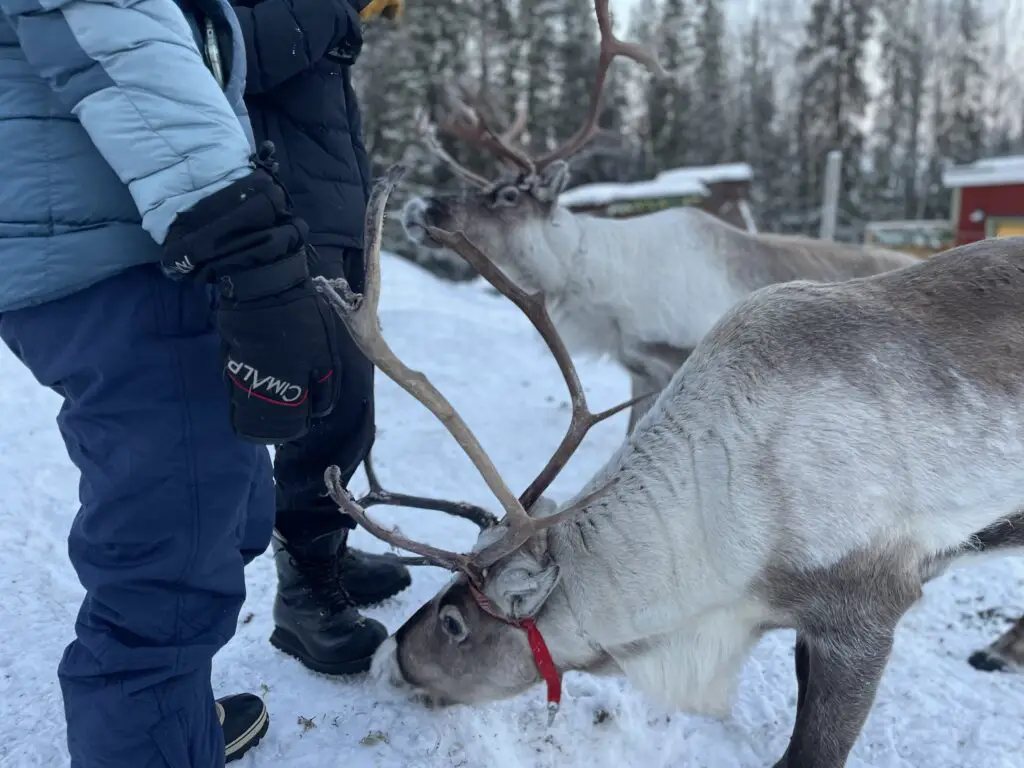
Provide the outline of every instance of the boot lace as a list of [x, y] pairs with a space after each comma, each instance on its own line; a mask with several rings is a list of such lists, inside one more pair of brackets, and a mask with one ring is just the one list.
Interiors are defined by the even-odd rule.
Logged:
[[322, 560], [310, 560], [297, 564], [307, 581], [312, 599], [320, 608], [323, 615], [335, 615], [355, 606], [354, 600], [341, 582], [340, 563], [340, 557], [334, 557]]

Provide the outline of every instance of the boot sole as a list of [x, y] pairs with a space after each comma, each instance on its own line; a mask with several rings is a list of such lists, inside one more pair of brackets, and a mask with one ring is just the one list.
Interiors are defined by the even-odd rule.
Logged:
[[296, 637], [287, 631], [275, 628], [270, 637], [269, 641], [273, 647], [297, 660], [309, 669], [323, 674], [335, 676], [347, 676], [361, 674], [369, 671], [373, 655], [340, 663], [326, 663], [318, 661], [307, 654]]
[[264, 706], [259, 718], [249, 729], [230, 744], [226, 745], [225, 763], [233, 762], [240, 759], [259, 744], [268, 731], [269, 727], [269, 715], [267, 710]]

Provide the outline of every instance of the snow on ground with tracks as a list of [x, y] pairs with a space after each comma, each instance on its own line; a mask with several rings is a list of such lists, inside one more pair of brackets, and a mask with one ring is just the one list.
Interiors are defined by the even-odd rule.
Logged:
[[[275, 577], [269, 550], [247, 569], [248, 596], [234, 640], [214, 659], [214, 686], [218, 695], [241, 690], [262, 691], [271, 712], [271, 729], [261, 746], [237, 764], [240, 768], [330, 768], [526, 767], [767, 768], [783, 753], [792, 724], [796, 687], [792, 667], [792, 632], [777, 632], [760, 643], [745, 669], [732, 718], [724, 722], [657, 711], [623, 681], [568, 674], [562, 710], [553, 727], [547, 729], [542, 686], [512, 701], [480, 709], [428, 712], [371, 687], [365, 678], [336, 680], [309, 672], [268, 645]], [[66, 558], [65, 534], [77, 509], [77, 476], [66, 455], [53, 419], [60, 401], [37, 384], [0, 344], [0, 526], [8, 537], [0, 561], [0, 581], [6, 598], [0, 604], [0, 768], [67, 765], [62, 706], [55, 669], [72, 629], [82, 591]], [[1024, 560], [1009, 558], [961, 568], [928, 586], [923, 600], [905, 617], [874, 709], [849, 762], [851, 768], [1016, 768], [1024, 767], [1024, 676], [977, 673], [964, 659], [1006, 628], [1006, 617], [1024, 609]], [[570, 412], [558, 370], [524, 317], [484, 286], [445, 284], [405, 261], [384, 256], [383, 330], [397, 353], [429, 375], [466, 418], [514, 489], [524, 487], [562, 436]], [[483, 482], [437, 421], [390, 381], [378, 373], [379, 437], [375, 457], [383, 483], [394, 490], [466, 499], [494, 507]], [[379, 519], [432, 542], [469, 548], [476, 535], [472, 525], [431, 512], [375, 507]], [[551, 490], [556, 499], [570, 494], [609, 456], [623, 436], [625, 415], [597, 427]], [[409, 590], [369, 613], [394, 629], [447, 580], [446, 572], [422, 567]], [[596, 409], [628, 398], [627, 377], [608, 362], [580, 363], [580, 373]], [[359, 530], [355, 545], [381, 552], [386, 546]], [[360, 473], [353, 490], [366, 487]]]

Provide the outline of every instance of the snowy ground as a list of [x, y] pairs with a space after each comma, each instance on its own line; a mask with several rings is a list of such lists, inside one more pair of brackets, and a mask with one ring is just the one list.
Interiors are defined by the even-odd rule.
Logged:
[[[365, 679], [339, 681], [312, 674], [268, 645], [275, 574], [266, 554], [248, 569], [249, 594], [235, 640], [215, 659], [215, 690], [220, 694], [240, 690], [263, 691], [272, 714], [271, 729], [263, 745], [237, 765], [274, 768], [482, 766], [505, 768], [558, 766], [766, 768], [783, 752], [791, 725], [795, 693], [789, 631], [764, 640], [746, 667], [732, 720], [724, 722], [657, 712], [623, 682], [568, 675], [562, 711], [552, 729], [546, 729], [542, 688], [488, 709], [430, 713], [374, 690]], [[39, 387], [0, 344], [0, 491], [0, 527], [9, 537], [0, 566], [4, 599], [0, 604], [0, 767], [67, 765], [61, 701], [54, 670], [71, 633], [81, 591], [65, 555], [65, 533], [76, 510], [77, 481], [54, 426], [57, 398]], [[849, 763], [850, 768], [1005, 768], [1024, 766], [1024, 676], [980, 674], [965, 664], [969, 652], [993, 639], [1006, 625], [1004, 615], [1024, 609], [1024, 561], [1008, 559], [953, 573], [928, 587], [925, 599], [905, 619], [876, 706]], [[483, 287], [442, 284], [405, 262], [385, 257], [382, 323], [395, 352], [430, 375], [474, 428], [513, 488], [523, 488], [561, 437], [569, 413], [559, 373], [523, 317]], [[378, 374], [380, 440], [375, 455], [383, 483], [394, 490], [463, 498], [494, 507], [483, 483], [437, 422], [387, 379]], [[475, 530], [468, 524], [429, 512], [376, 508], [379, 518], [416, 536], [465, 548], [473, 542]], [[625, 415], [598, 427], [551, 490], [559, 499], [573, 490], [611, 453], [624, 432]], [[370, 613], [393, 629], [445, 581], [448, 574], [427, 567], [415, 571], [413, 588]], [[628, 397], [626, 377], [607, 363], [589, 363], [579, 367], [595, 408], [609, 406]], [[356, 544], [379, 552], [385, 546], [360, 530]]]

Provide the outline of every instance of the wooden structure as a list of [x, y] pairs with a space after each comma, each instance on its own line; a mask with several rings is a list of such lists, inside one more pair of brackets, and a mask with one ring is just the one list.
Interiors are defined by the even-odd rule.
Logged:
[[954, 230], [955, 244], [959, 245], [987, 238], [1016, 235], [1024, 235], [1024, 154], [983, 159], [968, 165], [951, 167], [944, 172], [942, 180], [945, 187], [952, 189], [951, 222]]
[[575, 212], [618, 218], [630, 217], [672, 207], [691, 206], [699, 207], [747, 231], [756, 231], [757, 226], [749, 204], [749, 189], [753, 176], [753, 169], [747, 163], [730, 163], [718, 165], [691, 167], [667, 170], [656, 175], [654, 179], [629, 183], [598, 183], [582, 185], [568, 190], [560, 196], [559, 203]]

